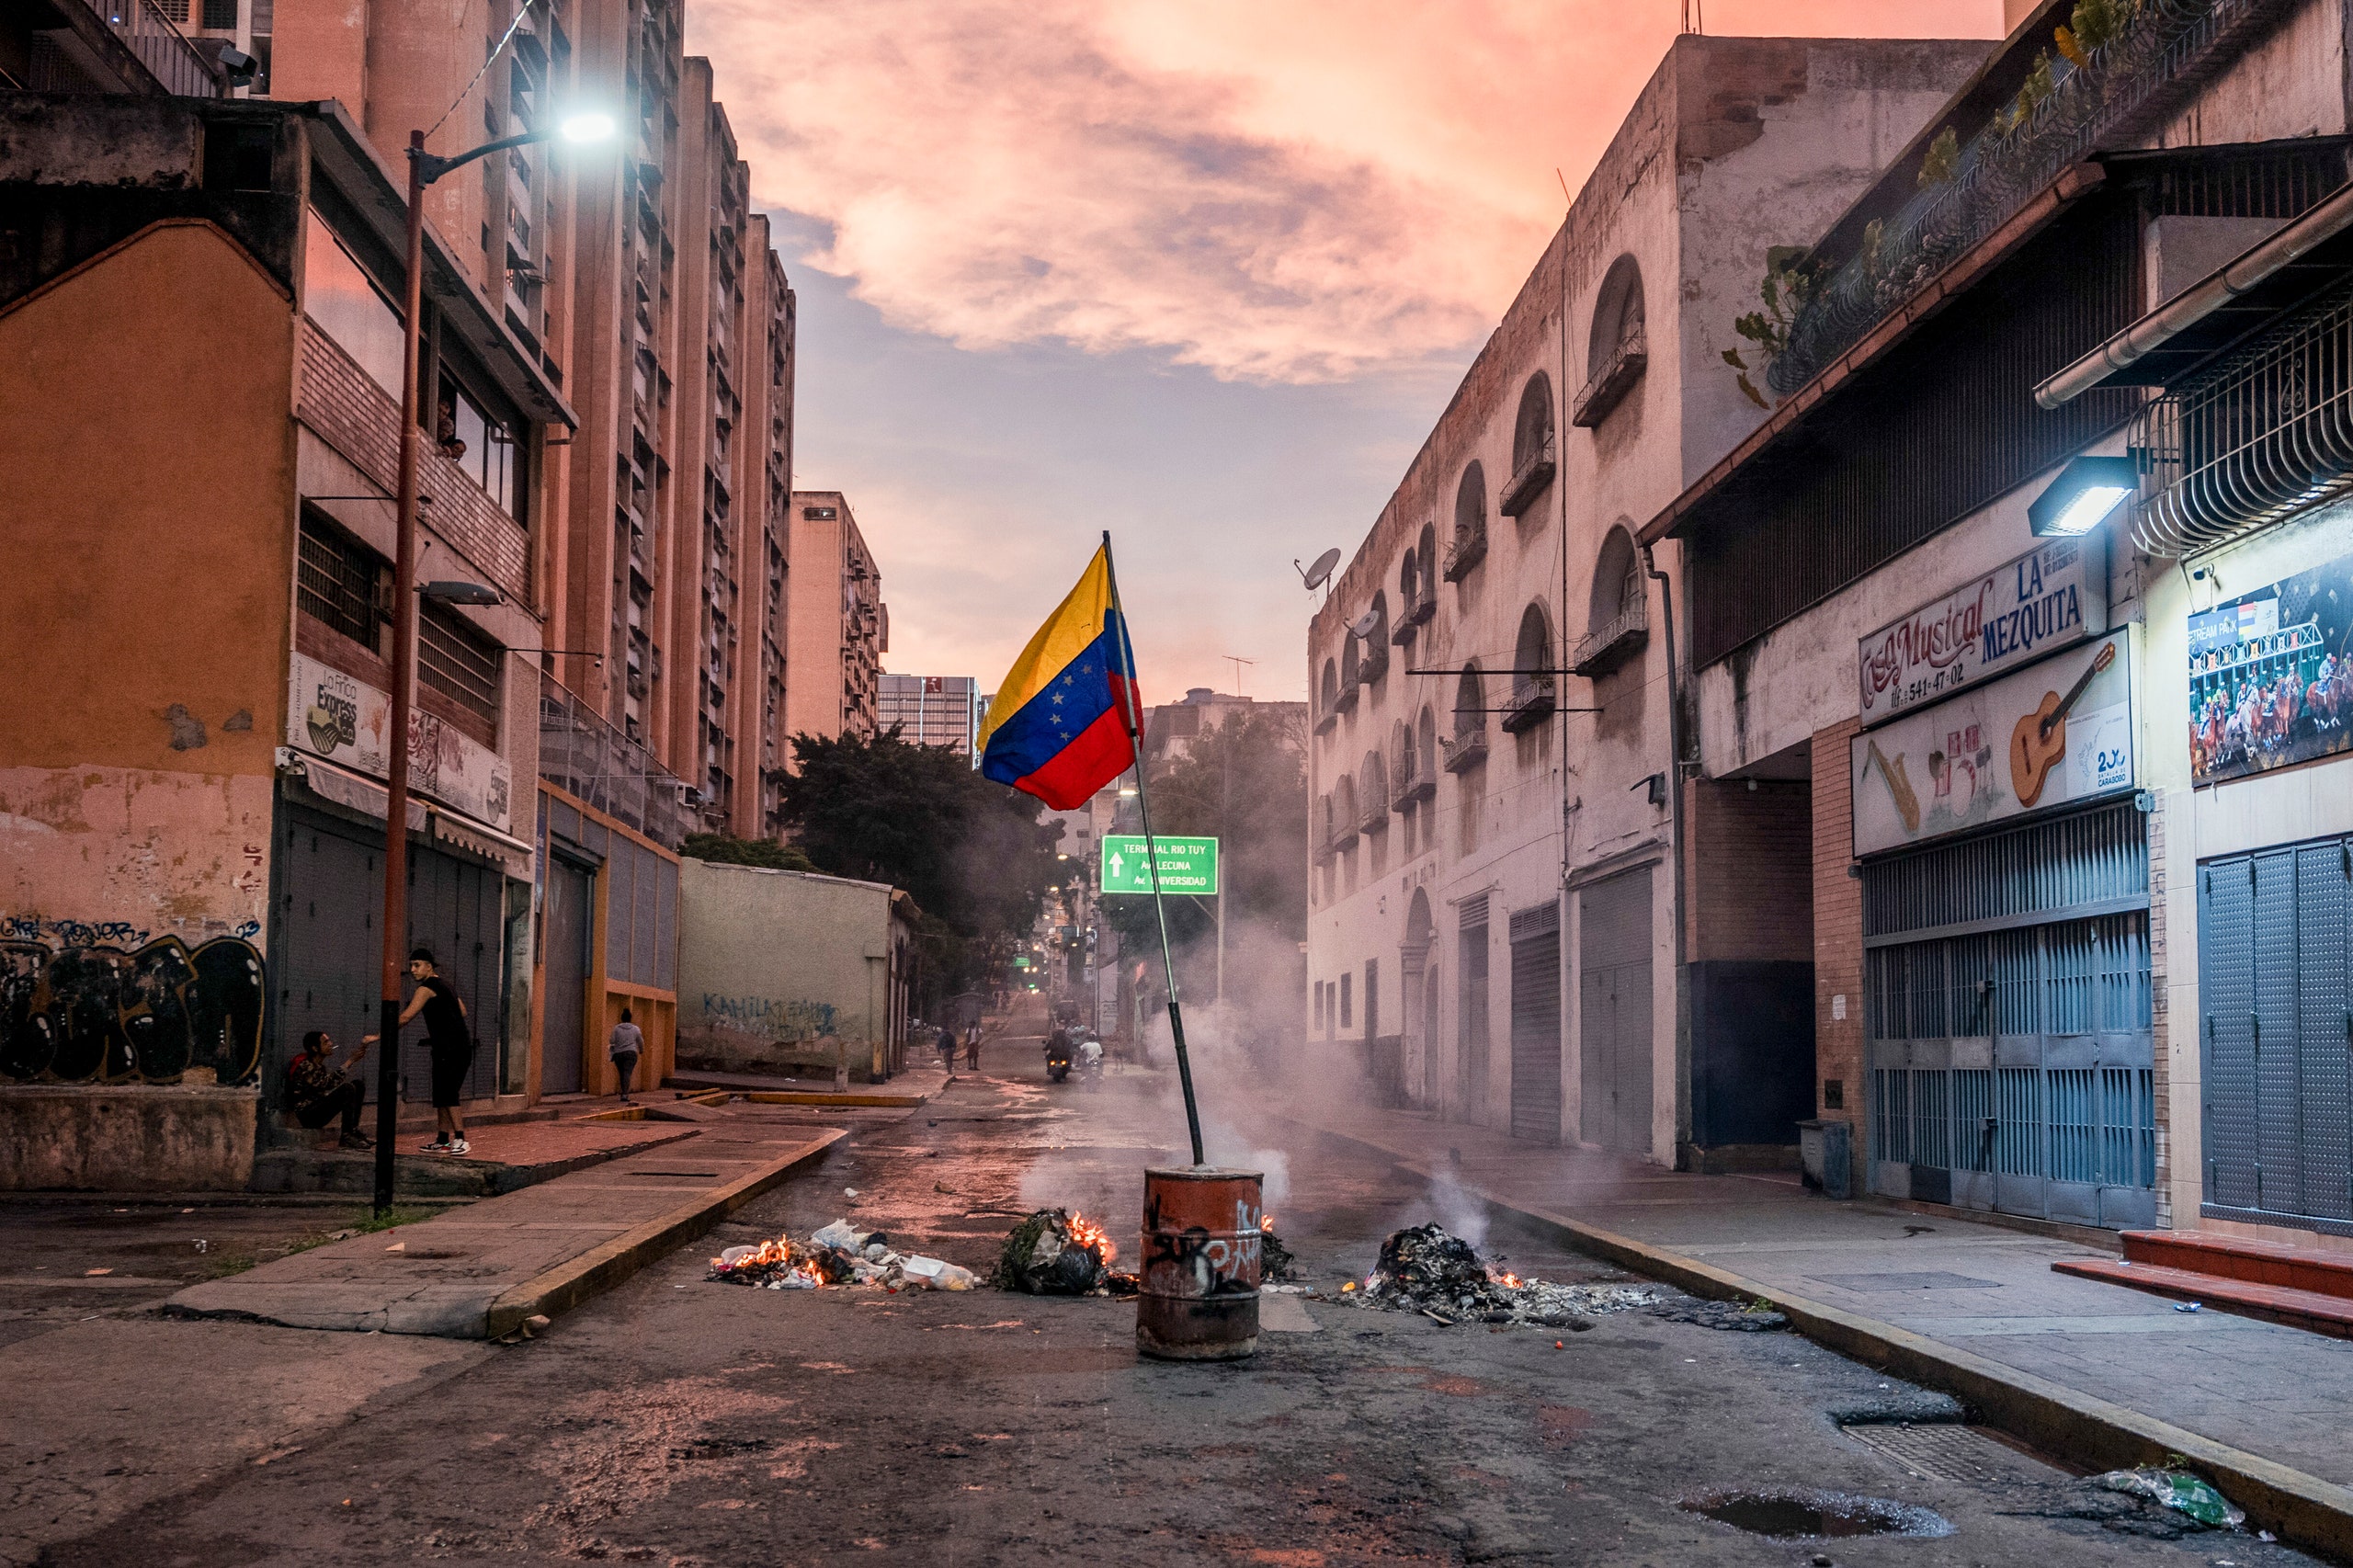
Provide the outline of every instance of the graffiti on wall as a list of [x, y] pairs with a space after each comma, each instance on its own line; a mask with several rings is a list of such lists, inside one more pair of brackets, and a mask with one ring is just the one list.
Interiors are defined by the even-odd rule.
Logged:
[[790, 1043], [828, 1037], [835, 1032], [835, 1009], [832, 1004], [801, 1000], [790, 1001], [759, 997], [729, 997], [705, 992], [702, 1002], [705, 1021], [782, 1043]]
[[190, 1067], [210, 1068], [222, 1085], [254, 1081], [260, 1062], [265, 1000], [264, 965], [259, 951], [243, 936], [213, 937], [191, 949], [176, 935], [129, 944], [146, 936], [117, 922], [100, 925], [13, 919], [0, 941], [0, 1076], [21, 1082], [104, 1083], [177, 1081]]

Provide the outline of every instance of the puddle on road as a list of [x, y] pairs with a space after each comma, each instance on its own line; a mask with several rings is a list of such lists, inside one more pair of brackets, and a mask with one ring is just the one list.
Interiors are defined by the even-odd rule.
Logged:
[[1928, 1509], [1891, 1500], [1808, 1489], [1714, 1492], [1684, 1501], [1678, 1506], [1745, 1531], [1775, 1540], [1836, 1539], [1874, 1535], [1892, 1535], [1923, 1538], [1953, 1534], [1953, 1525]]

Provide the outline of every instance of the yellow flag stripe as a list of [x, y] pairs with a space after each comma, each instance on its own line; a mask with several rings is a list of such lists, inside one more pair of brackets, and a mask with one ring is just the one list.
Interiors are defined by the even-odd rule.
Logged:
[[983, 751], [994, 730], [1017, 712], [1102, 634], [1111, 602], [1108, 560], [1106, 551], [1100, 546], [1076, 585], [1029, 642], [998, 687], [980, 732], [979, 744]]

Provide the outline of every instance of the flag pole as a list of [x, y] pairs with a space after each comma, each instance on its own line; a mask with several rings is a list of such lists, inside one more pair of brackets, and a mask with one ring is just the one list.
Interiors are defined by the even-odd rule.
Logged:
[[1183, 1094], [1194, 1165], [1207, 1165], [1181, 1017], [1178, 992], [1158, 872], [1156, 845], [1151, 825], [1147, 778], [1148, 768], [1143, 750], [1134, 662], [1118, 588], [1109, 532], [1104, 529], [1102, 539], [1112, 608], [1120, 622], [1116, 648], [1126, 689], [1120, 701], [1120, 713], [1133, 753], [1142, 824], [1146, 844], [1146, 862], [1163, 953], [1172, 1036]]

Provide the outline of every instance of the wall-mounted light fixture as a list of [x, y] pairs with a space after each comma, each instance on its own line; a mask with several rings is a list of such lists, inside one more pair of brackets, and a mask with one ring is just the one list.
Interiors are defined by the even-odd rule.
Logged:
[[2096, 528], [2138, 488], [2138, 472], [2132, 459], [2125, 457], [2079, 457], [2071, 460], [2029, 508], [2031, 532], [2038, 537], [2079, 538]]

